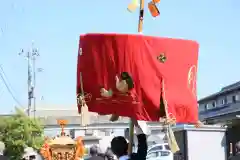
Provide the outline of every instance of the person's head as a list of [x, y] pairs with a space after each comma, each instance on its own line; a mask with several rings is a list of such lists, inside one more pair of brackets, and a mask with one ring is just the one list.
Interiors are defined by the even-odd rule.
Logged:
[[27, 147], [24, 149], [24, 153], [22, 158], [28, 160], [35, 160], [37, 156], [37, 152], [31, 147]]
[[105, 153], [105, 155], [107, 158], [107, 160], [114, 160], [114, 155], [110, 147], [108, 147]]
[[99, 146], [98, 148], [95, 144], [94, 147], [93, 145], [90, 149], [90, 155], [93, 156], [97, 156], [100, 152]]
[[36, 156], [34, 155], [30, 155], [29, 158], [29, 160], [36, 160]]
[[240, 141], [238, 142], [237, 142], [235, 146], [237, 154], [239, 151], [240, 153]]
[[23, 157], [22, 160], [36, 160], [36, 155], [29, 155], [31, 156]]
[[113, 138], [111, 142], [111, 149], [114, 154], [119, 158], [120, 157], [128, 154], [128, 144], [126, 140], [123, 136], [118, 136], [114, 138]]
[[0, 155], [3, 155], [5, 148], [5, 144], [4, 143], [0, 141]]

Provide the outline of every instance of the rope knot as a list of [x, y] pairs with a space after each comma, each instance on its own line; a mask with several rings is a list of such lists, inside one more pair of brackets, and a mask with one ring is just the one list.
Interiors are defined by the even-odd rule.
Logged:
[[171, 113], [170, 113], [163, 117], [164, 119], [164, 125], [172, 125], [170, 126], [175, 125], [176, 125], [176, 117]]
[[92, 97], [93, 96], [89, 93], [81, 94], [80, 92], [77, 96], [77, 104], [81, 106], [81, 107], [86, 106], [86, 103], [91, 101]]
[[81, 94], [81, 93], [77, 95], [77, 103], [81, 108], [81, 122], [82, 126], [85, 126], [89, 124], [89, 112], [87, 104], [87, 102], [91, 101], [92, 97], [92, 94], [88, 93]]

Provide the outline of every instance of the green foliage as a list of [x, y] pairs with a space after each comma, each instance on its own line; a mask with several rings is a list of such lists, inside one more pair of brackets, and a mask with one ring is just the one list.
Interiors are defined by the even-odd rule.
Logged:
[[4, 117], [0, 117], [0, 141], [4, 142], [6, 146], [6, 153], [10, 158], [12, 160], [20, 160], [23, 153], [25, 147], [31, 147], [37, 150], [42, 146], [44, 140], [43, 133], [43, 125], [41, 125], [40, 121], [37, 119], [30, 118], [23, 113], [20, 109], [16, 109], [16, 114], [15, 114], [11, 116]]

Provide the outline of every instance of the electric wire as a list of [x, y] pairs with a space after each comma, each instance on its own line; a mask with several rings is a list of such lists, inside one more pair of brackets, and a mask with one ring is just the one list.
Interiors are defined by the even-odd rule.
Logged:
[[4, 92], [4, 87], [0, 82], [0, 100]]
[[[11, 84], [9, 82], [7, 83], [8, 82], [4, 79], [7, 79], [6, 75], [2, 66], [1, 64], [0, 66], [1, 72], [0, 73], [0, 77], [7, 90], [11, 96], [14, 101], [21, 107], [23, 107], [23, 106], [19, 101], [14, 95], [10, 88], [10, 85], [7, 84]], [[6, 78], [4, 78], [5, 75]]]

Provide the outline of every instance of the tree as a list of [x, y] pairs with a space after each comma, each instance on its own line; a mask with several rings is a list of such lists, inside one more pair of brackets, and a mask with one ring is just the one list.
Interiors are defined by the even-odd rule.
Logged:
[[44, 140], [43, 133], [43, 126], [38, 119], [34, 119], [29, 117], [23, 112], [19, 109], [16, 109], [16, 114], [9, 116], [4, 117], [0, 117], [0, 141], [4, 142], [6, 147], [6, 155], [12, 160], [20, 160], [22, 155], [24, 152], [24, 148], [27, 147], [31, 147], [37, 150], [39, 150], [40, 149], [42, 145]]

